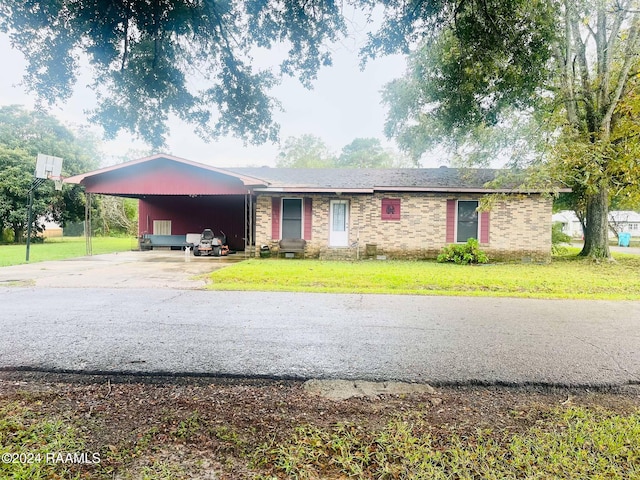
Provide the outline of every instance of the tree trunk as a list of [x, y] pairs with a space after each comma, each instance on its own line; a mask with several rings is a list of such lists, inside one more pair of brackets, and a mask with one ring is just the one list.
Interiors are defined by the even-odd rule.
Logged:
[[22, 225], [18, 225], [14, 224], [12, 230], [13, 228], [14, 236], [14, 243], [19, 244], [23, 242], [24, 238], [24, 229]]
[[609, 198], [608, 189], [603, 187], [599, 192], [587, 196], [586, 219], [586, 226], [584, 238], [584, 246], [579, 255], [599, 259], [611, 259], [608, 241], [608, 216]]

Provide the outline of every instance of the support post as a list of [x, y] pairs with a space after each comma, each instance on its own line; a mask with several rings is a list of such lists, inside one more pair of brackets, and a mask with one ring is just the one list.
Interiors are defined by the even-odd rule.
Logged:
[[254, 234], [254, 213], [253, 196], [251, 192], [249, 192], [249, 248], [253, 250], [251, 256], [255, 256], [256, 254]]
[[30, 258], [30, 247], [32, 228], [33, 218], [33, 212], [32, 214], [34, 197], [35, 181], [29, 192], [28, 212], [27, 217], [27, 227], [26, 250], [26, 262], [29, 262]]
[[244, 238], [244, 256], [246, 259], [247, 255], [247, 248], [249, 244], [249, 240], [248, 219], [247, 213], [248, 211], [248, 198], [246, 193], [244, 196], [244, 233], [245, 231]]
[[92, 193], [86, 193], [85, 214], [85, 232], [86, 256], [92, 256], [92, 249], [91, 228], [92, 224], [91, 217], [91, 213]]

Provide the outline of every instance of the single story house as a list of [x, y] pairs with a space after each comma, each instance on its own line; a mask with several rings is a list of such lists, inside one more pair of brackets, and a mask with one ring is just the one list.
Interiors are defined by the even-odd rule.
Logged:
[[[616, 238], [616, 233], [628, 233], [633, 237], [640, 237], [640, 213], [633, 211], [609, 211], [609, 230], [608, 234], [611, 239]], [[560, 222], [562, 225], [562, 231], [566, 234], [574, 238], [583, 238], [583, 232], [582, 225], [574, 212], [569, 210], [564, 210], [552, 215], [552, 223]]]
[[[225, 231], [231, 249], [257, 253], [265, 245], [276, 251], [281, 239], [306, 239], [306, 256], [325, 258], [354, 258], [369, 255], [383, 255], [387, 258], [434, 258], [446, 244], [466, 242], [470, 238], [476, 238], [491, 258], [543, 261], [550, 258], [552, 198], [539, 191], [525, 191], [512, 188], [487, 186], [501, 171], [490, 169], [421, 168], [409, 169], [297, 169], [264, 167], [250, 168], [219, 168], [167, 155], [155, 155], [67, 178], [64, 182], [84, 185], [86, 192], [139, 198], [139, 235], [184, 235], [198, 233], [206, 228]], [[490, 210], [479, 211], [481, 199], [495, 193]]]

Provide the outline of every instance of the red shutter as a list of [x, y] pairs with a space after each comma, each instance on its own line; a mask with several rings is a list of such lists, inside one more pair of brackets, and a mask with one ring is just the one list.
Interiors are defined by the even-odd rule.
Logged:
[[308, 241], [312, 239], [312, 198], [304, 198], [303, 202], [304, 204], [304, 229], [303, 238]]
[[487, 244], [489, 243], [489, 233], [490, 219], [489, 212], [480, 212], [480, 243]]
[[281, 198], [272, 197], [272, 232], [271, 236], [273, 240], [279, 240], [280, 234], [280, 227], [281, 205]]
[[446, 219], [446, 243], [455, 243], [455, 232], [456, 210], [456, 200], [447, 200]]

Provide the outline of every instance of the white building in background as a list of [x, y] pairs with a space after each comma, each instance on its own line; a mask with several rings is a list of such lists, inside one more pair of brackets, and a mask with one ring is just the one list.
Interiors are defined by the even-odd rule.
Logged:
[[[640, 237], [640, 213], [633, 211], [611, 211], [609, 214], [609, 238], [616, 238], [612, 229], [615, 229], [618, 233], [622, 232], [626, 232], [630, 233], [632, 237]], [[563, 226], [562, 231], [566, 234], [574, 238], [583, 238], [583, 233], [582, 226], [579, 220], [573, 211], [565, 210], [552, 215], [552, 223], [560, 222]]]
[[[630, 233], [632, 237], [640, 237], [640, 213], [633, 211], [613, 211], [609, 213], [609, 223], [611, 228], [615, 229], [618, 233], [625, 232]], [[610, 236], [615, 236], [611, 231]]]
[[583, 231], [582, 226], [579, 220], [574, 211], [566, 210], [559, 212], [552, 215], [552, 223], [562, 223], [562, 232], [574, 238], [583, 238]]

